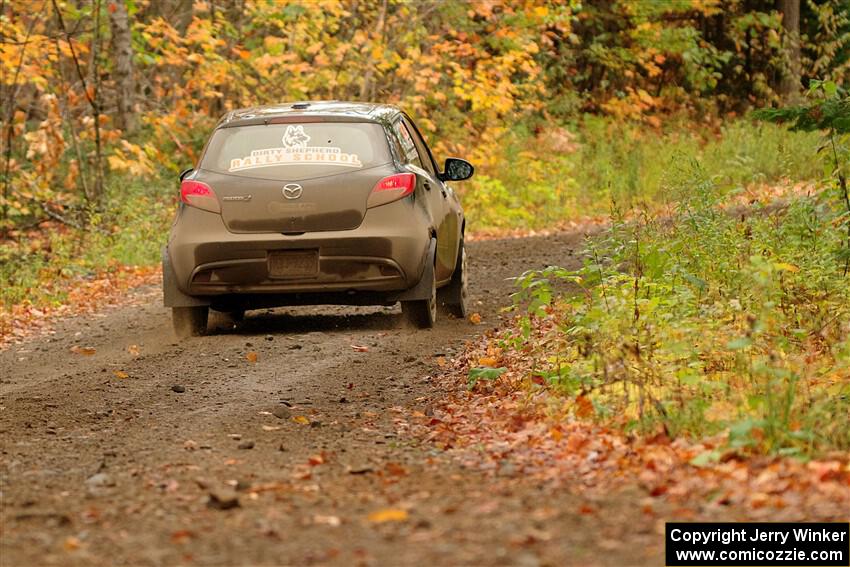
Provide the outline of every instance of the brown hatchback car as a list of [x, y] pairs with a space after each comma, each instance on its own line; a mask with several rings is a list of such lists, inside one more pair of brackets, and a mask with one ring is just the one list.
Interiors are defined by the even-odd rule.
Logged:
[[391, 305], [400, 301], [404, 315], [419, 328], [433, 327], [438, 307], [461, 318], [466, 315], [467, 273], [463, 238], [465, 222], [461, 205], [447, 182], [468, 179], [475, 169], [466, 161], [450, 157], [441, 172], [415, 124], [403, 111], [391, 105], [339, 102], [302, 102], [232, 111], [219, 122], [205, 148], [197, 168], [181, 173], [180, 204], [163, 256], [164, 305], [172, 308], [174, 327], [178, 337], [205, 333], [210, 308], [241, 318], [248, 309], [289, 305], [339, 304], [352, 305]]

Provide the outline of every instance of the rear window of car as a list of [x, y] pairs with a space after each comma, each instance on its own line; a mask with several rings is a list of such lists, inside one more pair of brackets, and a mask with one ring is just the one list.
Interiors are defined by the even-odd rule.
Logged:
[[296, 123], [242, 126], [218, 129], [213, 135], [202, 160], [200, 168], [231, 175], [282, 180], [301, 179], [367, 168], [391, 162], [391, 157], [383, 128], [379, 124], [354, 122], [332, 123]]

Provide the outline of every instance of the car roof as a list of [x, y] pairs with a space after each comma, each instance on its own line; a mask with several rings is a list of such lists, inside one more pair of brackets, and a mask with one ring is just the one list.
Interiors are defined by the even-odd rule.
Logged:
[[401, 109], [393, 105], [374, 103], [339, 101], [299, 101], [238, 109], [230, 112], [223, 117], [218, 124], [218, 128], [258, 124], [267, 124], [272, 121], [277, 122], [292, 122], [305, 120], [321, 122], [328, 121], [363, 122], [373, 122], [387, 124], [397, 115], [401, 113]]

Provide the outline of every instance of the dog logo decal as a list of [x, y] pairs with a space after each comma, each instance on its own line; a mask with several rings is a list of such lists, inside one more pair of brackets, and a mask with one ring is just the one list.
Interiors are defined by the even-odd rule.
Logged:
[[310, 140], [310, 136], [305, 133], [303, 125], [289, 125], [286, 130], [282, 140], [284, 147], [289, 148], [293, 148], [298, 147], [305, 148]]

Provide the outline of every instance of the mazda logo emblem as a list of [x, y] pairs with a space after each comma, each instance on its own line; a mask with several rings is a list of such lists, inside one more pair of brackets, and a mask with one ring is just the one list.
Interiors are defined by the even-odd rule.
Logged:
[[301, 185], [295, 183], [291, 183], [286, 185], [282, 188], [282, 193], [284, 198], [292, 200], [300, 198], [303, 192], [303, 189]]

